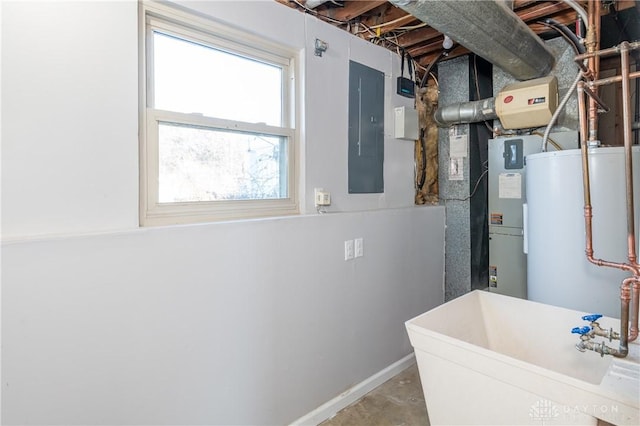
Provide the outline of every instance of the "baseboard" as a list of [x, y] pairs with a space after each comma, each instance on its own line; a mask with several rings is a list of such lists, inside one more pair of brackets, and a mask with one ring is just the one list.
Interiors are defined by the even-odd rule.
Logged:
[[365, 395], [383, 383], [416, 363], [415, 356], [411, 353], [400, 360], [392, 364], [361, 382], [329, 401], [291, 423], [290, 426], [314, 426], [334, 416], [337, 412], [359, 400]]

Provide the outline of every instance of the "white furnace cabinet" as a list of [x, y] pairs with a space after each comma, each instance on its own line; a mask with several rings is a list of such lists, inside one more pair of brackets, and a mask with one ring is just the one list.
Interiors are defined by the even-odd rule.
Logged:
[[[524, 249], [524, 233], [523, 206], [526, 201], [526, 181], [527, 156], [541, 152], [542, 138], [536, 135], [515, 136], [501, 137], [489, 140], [489, 198], [488, 202], [489, 218], [489, 291], [525, 299], [527, 298], [527, 256]], [[551, 133], [551, 139], [563, 148], [577, 148], [577, 133], [573, 132]], [[550, 144], [548, 149], [554, 149]]]

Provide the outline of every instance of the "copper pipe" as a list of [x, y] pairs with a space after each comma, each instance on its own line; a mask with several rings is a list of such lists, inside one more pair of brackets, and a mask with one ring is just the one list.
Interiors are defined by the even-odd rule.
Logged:
[[595, 101], [591, 98], [589, 100], [589, 104], [588, 129], [589, 141], [597, 141], [597, 132], [598, 128], [597, 125], [598, 121], [597, 108]]
[[631, 143], [631, 117], [629, 75], [629, 44], [625, 40], [621, 45], [622, 94], [623, 110], [623, 134], [625, 157], [626, 198], [627, 202], [627, 231], [628, 257], [630, 264], [637, 265], [637, 261], [635, 237], [634, 209], [633, 178], [632, 144]]
[[601, 107], [601, 112], [608, 112], [611, 110], [610, 109], [594, 91], [585, 86], [583, 89], [586, 94], [592, 99], [596, 102], [597, 105]]
[[624, 357], [628, 354], [629, 330], [629, 315], [631, 295], [631, 286], [633, 281], [637, 281], [637, 277], [630, 277], [622, 281], [620, 295], [621, 302], [620, 337], [619, 349], [616, 351], [612, 351], [611, 355], [618, 357]]
[[[593, 52], [589, 52], [575, 56], [574, 60], [577, 62], [587, 59], [595, 57], [605, 57], [614, 55], [619, 54], [620, 50], [620, 46], [615, 46], [613, 47]], [[640, 41], [636, 41], [629, 43], [629, 50], [634, 50], [640, 48]]]
[[[601, 0], [590, 0], [590, 4], [593, 4], [594, 11], [594, 15], [593, 19], [595, 26], [595, 34], [594, 32], [595, 40], [595, 52], [600, 50], [601, 24]], [[600, 74], [600, 61], [595, 59], [594, 64], [594, 79], [598, 79]]]
[[[621, 82], [622, 80], [622, 76], [613, 76], [606, 78], [597, 80], [589, 82], [588, 83], [589, 86], [598, 86], [607, 85], [613, 83]], [[640, 77], [640, 71], [635, 71], [637, 72], [629, 73], [629, 78], [631, 79], [635, 79]]]
[[[629, 64], [629, 51], [640, 47], [640, 43], [636, 42], [631, 44], [625, 41], [615, 48], [600, 51], [596, 48], [599, 35], [600, 16], [596, 1], [590, 0], [589, 5], [589, 25], [586, 43], [588, 50], [587, 54], [575, 56], [576, 62], [588, 59], [589, 71], [586, 78], [594, 78], [588, 85], [596, 90], [588, 90], [584, 81], [579, 82], [577, 88], [583, 177], [585, 234], [585, 253], [588, 261], [599, 266], [613, 267], [630, 272], [633, 276], [622, 281], [620, 292], [620, 344], [618, 350], [607, 348], [601, 345], [602, 355], [606, 353], [618, 357], [625, 357], [628, 353], [628, 342], [638, 338], [638, 320], [640, 305], [640, 266], [637, 262], [634, 215], [633, 184], [633, 168], [631, 138], [630, 93], [629, 85], [630, 79], [640, 76], [638, 72], [630, 73]], [[626, 202], [628, 258], [629, 263], [616, 263], [594, 258], [590, 188], [588, 142], [597, 139], [597, 87], [619, 81], [622, 82], [624, 137]], [[622, 76], [599, 80], [598, 75], [600, 57], [620, 52], [621, 59]], [[585, 93], [589, 94], [589, 107], [587, 111]]]
[[[588, 34], [586, 42], [588, 54], [599, 50], [600, 24], [600, 15], [599, 2], [596, 0], [590, 0], [588, 3], [588, 16], [590, 20]], [[588, 121], [589, 141], [593, 141], [597, 140], [598, 119], [598, 112], [595, 100], [591, 97], [589, 100]], [[593, 79], [597, 80], [599, 77], [599, 61], [594, 55], [588, 59], [589, 68], [592, 72]], [[597, 86], [594, 91], [597, 96], [598, 91]]]
[[588, 261], [598, 266], [610, 267], [628, 271], [635, 275], [637, 271], [636, 267], [627, 264], [608, 261], [594, 257], [593, 242], [592, 217], [593, 218], [590, 193], [590, 178], [589, 169], [588, 150], [586, 136], [587, 121], [585, 117], [586, 110], [584, 93], [585, 83], [581, 81], [578, 84], [577, 90], [578, 94], [578, 103], [580, 126], [581, 147], [583, 179], [584, 205], [585, 237], [585, 253]]
[[[589, 174], [588, 155], [586, 145], [587, 147], [587, 122], [585, 118], [584, 85], [584, 81], [580, 81], [577, 86], [577, 93], [578, 113], [579, 117], [581, 156], [582, 160], [583, 182], [584, 199], [585, 219], [591, 216], [590, 183]], [[586, 228], [587, 234], [587, 250], [589, 251], [591, 243], [590, 232], [590, 228]], [[587, 213], [587, 207], [589, 210]]]
[[[630, 100], [631, 96], [630, 89], [630, 84], [629, 43], [625, 41], [620, 45], [621, 51], [621, 64], [623, 115], [623, 135], [625, 155], [625, 167], [627, 206], [627, 230], [628, 258], [630, 263], [638, 269], [636, 246], [634, 215], [634, 188], [633, 177], [631, 111]], [[633, 283], [632, 299], [630, 320], [631, 324], [630, 329], [629, 340], [632, 341], [638, 337], [638, 319], [640, 304], [639, 295], [640, 284], [637, 271]]]
[[630, 308], [631, 312], [630, 317], [630, 321], [629, 336], [628, 341], [630, 342], [634, 341], [638, 338], [639, 330], [638, 318], [640, 307], [640, 280], [636, 278], [633, 282], [631, 289], [631, 303]]

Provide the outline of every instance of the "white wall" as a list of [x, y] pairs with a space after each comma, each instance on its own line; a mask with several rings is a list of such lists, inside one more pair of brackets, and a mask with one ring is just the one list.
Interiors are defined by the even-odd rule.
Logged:
[[[411, 103], [393, 94], [399, 63], [394, 54], [274, 2], [210, 2], [181, 2], [185, 6], [302, 50], [304, 61], [302, 117], [303, 194], [321, 186], [331, 191], [336, 213], [263, 220], [138, 229], [138, 113], [137, 4], [133, 2], [2, 2], [2, 417], [3, 424], [286, 424], [412, 352], [402, 322], [443, 301], [444, 209], [413, 207], [413, 144], [391, 138], [393, 107]], [[347, 129], [347, 71], [349, 58], [384, 71], [387, 79], [385, 106], [385, 194], [351, 195], [346, 193]], [[365, 257], [347, 262], [343, 261], [343, 240], [357, 237], [365, 239]], [[316, 36], [330, 44], [322, 59], [312, 55]], [[313, 201], [304, 199], [304, 211], [313, 211]]]
[[[2, 232], [4, 240], [33, 236], [131, 229], [138, 224], [138, 57], [137, 3], [131, 1], [75, 2], [5, 2], [2, 26], [3, 123], [2, 134]], [[306, 153], [302, 165], [303, 194], [313, 194], [314, 187], [322, 187], [332, 192], [333, 212], [412, 206], [413, 202], [413, 143], [393, 139], [393, 106], [412, 106], [411, 100], [395, 95], [395, 77], [400, 70], [397, 55], [311, 17], [269, 0], [248, 2], [214, 1], [201, 2], [183, 1], [183, 5], [234, 25], [243, 24], [250, 31], [305, 52], [301, 108], [304, 113], [302, 151]], [[351, 59], [385, 72], [385, 194], [347, 195], [347, 151], [348, 63]], [[319, 58], [313, 54], [314, 38], [322, 38], [330, 48]], [[304, 212], [315, 212], [312, 196], [302, 202]]]
[[[443, 212], [439, 209], [402, 209], [364, 213], [354, 213], [219, 225], [158, 228], [100, 236], [57, 239], [3, 246], [3, 419], [6, 424], [287, 424], [411, 352], [402, 322], [442, 302]], [[345, 263], [341, 251], [344, 237], [364, 236], [365, 257]]]
[[137, 190], [138, 172], [137, 121], [137, 8], [134, 2], [3, 2], [2, 37], [2, 239], [35, 235], [86, 232], [135, 228], [138, 222]]

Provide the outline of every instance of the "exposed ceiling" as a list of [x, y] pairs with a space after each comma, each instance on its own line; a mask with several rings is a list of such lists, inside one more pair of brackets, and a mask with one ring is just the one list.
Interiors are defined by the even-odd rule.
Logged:
[[[435, 60], [442, 50], [443, 35], [406, 12], [387, 1], [346, 0], [342, 1], [283, 0], [276, 1], [305, 13], [311, 14], [357, 36], [395, 51], [403, 49], [421, 66], [425, 68]], [[630, 41], [640, 39], [640, 3], [633, 0], [600, 0], [602, 19], [602, 40], [604, 48], [616, 44], [625, 39]], [[576, 23], [576, 12], [564, 2], [552, 1], [512, 0], [507, 2], [518, 16], [536, 33], [543, 37], [549, 33], [549, 28], [539, 22], [546, 18], [552, 18], [568, 27]], [[445, 60], [470, 52], [462, 46], [455, 46]], [[586, 6], [587, 1], [583, 0], [578, 2]]]

